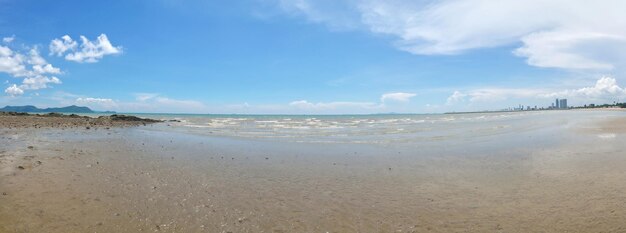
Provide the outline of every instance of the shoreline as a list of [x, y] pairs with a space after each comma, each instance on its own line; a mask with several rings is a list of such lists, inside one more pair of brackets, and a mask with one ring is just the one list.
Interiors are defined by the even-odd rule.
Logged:
[[595, 108], [578, 108], [556, 109], [547, 109], [525, 110], [500, 110], [488, 111], [490, 110], [483, 111], [479, 111], [457, 112], [448, 112], [442, 113], [447, 115], [448, 114], [452, 115], [457, 114], [479, 114], [483, 113], [487, 114], [492, 113], [511, 113], [534, 112], [557, 111], [571, 111], [569, 110], [578, 111], [626, 111], [626, 108], [614, 107], [599, 107]]
[[[108, 130], [85, 130], [81, 127], [66, 128], [48, 127], [0, 128], [0, 232], [44, 231], [49, 232], [132, 232], [149, 231], [172, 232], [408, 232], [557, 232], [621, 231], [625, 228], [626, 206], [623, 201], [626, 158], [622, 157], [626, 147], [618, 143], [626, 133], [610, 125], [626, 125], [626, 118], [603, 115], [583, 122], [587, 128], [557, 126], [551, 122], [569, 122], [577, 118], [569, 113], [547, 117], [559, 119], [541, 123], [550, 128], [538, 127], [470, 140], [466, 138], [429, 141], [419, 145], [399, 143], [387, 145], [324, 144], [197, 135], [156, 127], [112, 127]], [[545, 119], [538, 115], [528, 115], [523, 119]], [[598, 137], [605, 134], [616, 134], [612, 137]], [[576, 121], [569, 125], [579, 126], [580, 122]]]
[[113, 114], [108, 116], [91, 117], [72, 114], [51, 113], [43, 114], [37, 114], [13, 112], [0, 112], [0, 128], [62, 128], [86, 127], [86, 129], [95, 128], [119, 127], [145, 125], [150, 124], [163, 122], [164, 121], [145, 118], [141, 118], [133, 116]]

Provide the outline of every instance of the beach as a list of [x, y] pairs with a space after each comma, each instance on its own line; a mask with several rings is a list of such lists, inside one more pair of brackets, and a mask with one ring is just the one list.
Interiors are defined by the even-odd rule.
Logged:
[[626, 232], [626, 182], [626, 144], [626, 112], [613, 110], [571, 110], [526, 112], [437, 115], [285, 116], [231, 116], [139, 115], [169, 122], [102, 123], [86, 120], [0, 116], [0, 232], [384, 232]]

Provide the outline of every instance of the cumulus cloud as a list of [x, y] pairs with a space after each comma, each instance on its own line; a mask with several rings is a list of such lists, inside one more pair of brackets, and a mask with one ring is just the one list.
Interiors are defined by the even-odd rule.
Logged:
[[24, 91], [19, 87], [15, 84], [14, 84], [6, 89], [5, 88], [5, 93], [11, 96], [19, 96], [25, 93], [24, 92]]
[[65, 35], [58, 39], [53, 39], [49, 45], [50, 55], [54, 55], [61, 56], [67, 51], [71, 51], [75, 50], [77, 46], [77, 42], [74, 41], [70, 36], [66, 35]]
[[62, 73], [60, 69], [50, 64], [40, 55], [37, 47], [32, 47], [26, 51], [14, 50], [7, 46], [0, 46], [0, 73], [6, 73], [15, 78], [22, 78], [22, 84], [18, 86], [19, 85], [14, 84], [5, 89], [5, 93], [14, 96], [22, 95], [25, 90], [35, 90], [49, 87], [49, 84], [60, 84], [61, 80], [49, 74], [60, 74]]
[[452, 0], [430, 1], [398, 0], [385, 1], [365, 0], [348, 0], [326, 1], [302, 0], [292, 1], [278, 0], [279, 7], [291, 14], [304, 15], [309, 21], [331, 25], [340, 25], [345, 22], [374, 33], [389, 35], [396, 39], [392, 42], [397, 48], [416, 54], [456, 54], [475, 49], [522, 44], [514, 51], [515, 55], [526, 58], [528, 63], [534, 66], [573, 69], [609, 69], [626, 62], [626, 14], [622, 13], [626, 6], [626, 2], [618, 0], [578, 1], [556, 0], [551, 1], [539, 0], [529, 0], [525, 1], [511, 0], [492, 1], [486, 0]]
[[51, 64], [46, 64], [44, 65], [35, 65], [32, 67], [34, 72], [39, 74], [43, 74], [47, 73], [52, 74], [59, 74], [61, 73], [60, 68], [53, 67]]
[[64, 59], [71, 61], [82, 63], [84, 62], [89, 63], [96, 63], [106, 55], [122, 54], [122, 47], [118, 46], [113, 46], [106, 35], [107, 34], [100, 34], [94, 42], [84, 36], [80, 35], [80, 45], [69, 36], [65, 35], [59, 39], [52, 40], [49, 46], [50, 54], [52, 55], [61, 56], [65, 55]]
[[626, 98], [626, 89], [619, 86], [616, 79], [611, 77], [603, 77], [596, 81], [595, 85], [590, 87], [585, 87], [578, 89], [566, 90], [557, 92], [547, 93], [542, 95], [543, 97], [554, 98], [564, 97], [575, 98], [579, 98], [593, 101], [596, 100], [603, 100], [607, 101]]
[[390, 101], [404, 102], [408, 102], [413, 97], [417, 95], [414, 93], [405, 93], [399, 92], [397, 93], [387, 93], [382, 95], [380, 100], [383, 103]]
[[25, 78], [20, 86], [20, 88], [22, 88], [28, 90], [35, 90], [47, 88], [49, 84], [61, 84], [62, 82], [56, 77], [39, 76], [41, 75], [38, 76]]

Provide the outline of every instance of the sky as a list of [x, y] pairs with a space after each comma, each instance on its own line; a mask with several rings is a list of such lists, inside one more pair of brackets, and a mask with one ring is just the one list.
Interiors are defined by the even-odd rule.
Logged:
[[303, 114], [436, 113], [455, 111], [497, 110], [520, 105], [547, 107], [557, 98], [567, 98], [570, 105], [599, 104], [626, 100], [626, 2], [619, 0], [584, 1], [580, 0], [437, 0], [239, 0], [225, 1], [169, 0], [103, 1], [0, 0], [0, 80], [2, 84], [0, 105], [34, 105], [40, 107], [55, 107], [71, 105], [87, 106], [93, 109], [124, 112], [173, 113]]

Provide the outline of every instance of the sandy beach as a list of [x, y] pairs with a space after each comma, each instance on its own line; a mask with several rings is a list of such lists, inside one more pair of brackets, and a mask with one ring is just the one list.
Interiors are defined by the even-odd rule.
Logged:
[[[620, 112], [595, 111], [590, 113], [571, 111], [549, 115], [507, 115], [507, 120], [490, 120], [485, 123], [491, 131], [484, 133], [473, 128], [474, 123], [468, 121], [467, 128], [451, 131], [456, 137], [431, 136], [431, 140], [397, 141], [386, 144], [309, 142], [190, 133], [174, 129], [166, 123], [107, 126], [86, 129], [85, 125], [58, 128], [56, 123], [46, 123], [47, 127], [32, 127], [33, 122], [58, 122], [54, 118], [36, 119], [14, 116], [0, 116], [0, 232], [352, 232], [626, 232], [626, 183], [624, 138], [626, 119]], [[536, 127], [527, 127], [525, 121], [536, 122]], [[553, 122], [565, 122], [557, 126]]]

